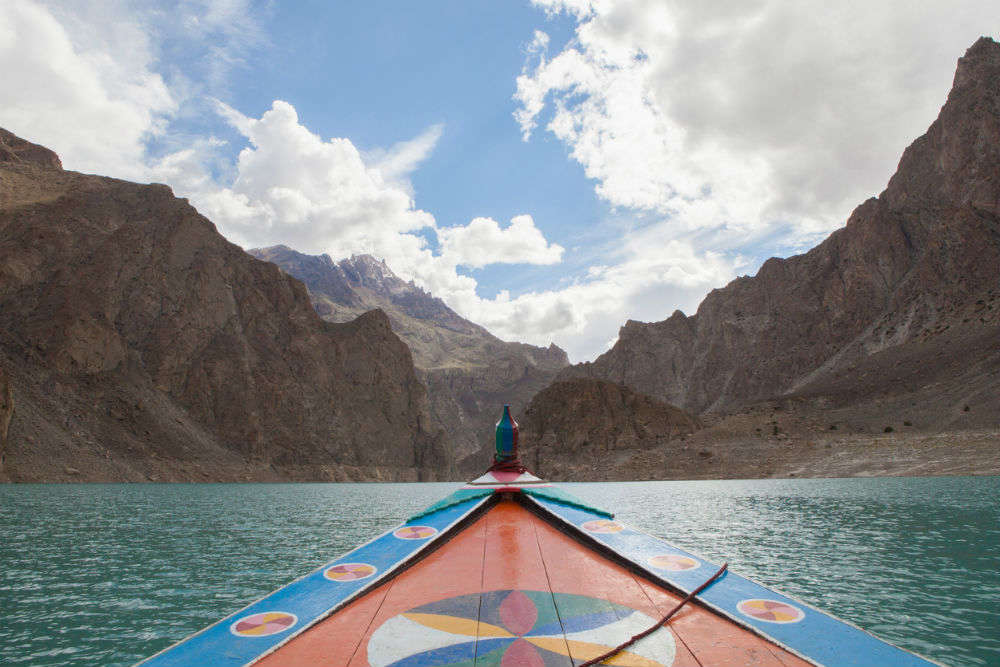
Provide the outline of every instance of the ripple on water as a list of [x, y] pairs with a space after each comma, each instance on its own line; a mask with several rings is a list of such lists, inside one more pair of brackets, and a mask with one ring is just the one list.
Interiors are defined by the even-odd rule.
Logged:
[[[0, 606], [5, 612], [5, 638], [0, 644], [0, 665], [128, 665], [213, 622], [380, 533], [454, 489], [450, 484], [342, 484], [203, 485], [0, 485], [0, 563]], [[1000, 630], [996, 610], [1000, 594], [1000, 478], [716, 481], [568, 485], [571, 491], [600, 506], [616, 510], [622, 520], [718, 562], [729, 561], [733, 569], [855, 623], [888, 640], [953, 666], [1000, 665]]]

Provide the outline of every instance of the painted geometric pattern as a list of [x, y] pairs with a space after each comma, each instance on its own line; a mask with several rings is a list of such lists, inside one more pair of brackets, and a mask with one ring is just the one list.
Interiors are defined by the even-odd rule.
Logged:
[[737, 609], [742, 613], [759, 620], [775, 623], [793, 623], [802, 620], [805, 615], [801, 609], [781, 601], [762, 599], [751, 599], [740, 601], [737, 605]]
[[490, 471], [468, 483], [470, 485], [485, 485], [508, 484], [514, 485], [523, 484], [534, 484], [544, 481], [529, 472], [525, 472], [521, 473], [509, 471], [498, 470], [496, 471]]
[[597, 519], [583, 523], [581, 527], [588, 532], [597, 533], [614, 533], [621, 532], [625, 527], [618, 522], [606, 519]]
[[670, 571], [681, 571], [693, 569], [700, 567], [700, 563], [692, 558], [678, 554], [665, 554], [651, 557], [648, 559], [648, 563], [655, 568]]
[[[588, 596], [539, 591], [501, 590], [455, 597], [416, 607], [389, 619], [376, 630], [368, 643], [368, 658], [372, 667], [471, 667], [489, 666], [510, 667], [567, 667], [570, 655], [577, 663], [597, 656], [654, 624], [655, 620], [631, 608]], [[674, 635], [663, 628], [618, 655], [610, 664], [626, 667], [669, 667], [675, 659]]]
[[436, 534], [438, 530], [429, 526], [414, 526], [404, 526], [397, 529], [393, 532], [394, 536], [400, 539], [413, 540], [419, 540], [426, 539]]
[[378, 570], [375, 566], [363, 563], [343, 563], [327, 568], [324, 572], [325, 577], [333, 581], [354, 581], [372, 576]]
[[282, 632], [293, 626], [298, 621], [294, 614], [276, 611], [253, 614], [238, 620], [231, 625], [230, 629], [233, 634], [240, 637], [264, 637]]

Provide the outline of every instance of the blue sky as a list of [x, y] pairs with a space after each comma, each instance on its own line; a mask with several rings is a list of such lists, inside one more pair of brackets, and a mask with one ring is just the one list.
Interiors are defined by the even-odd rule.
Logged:
[[70, 169], [168, 184], [213, 220], [227, 238], [246, 247], [284, 243], [306, 252], [343, 256], [368, 251], [504, 339], [563, 346], [577, 362], [605, 351], [626, 319], [660, 320], [679, 308], [690, 314], [707, 291], [755, 270], [765, 258], [804, 250], [844, 223], [853, 207], [883, 189], [904, 147], [926, 129], [945, 100], [957, 58], [1000, 17], [993, 1], [846, 3], [729, 1], [567, 0], [331, 3], [327, 2], [11, 0], [0, 6], [0, 68], [8, 80], [0, 90], [0, 126], [55, 149]]

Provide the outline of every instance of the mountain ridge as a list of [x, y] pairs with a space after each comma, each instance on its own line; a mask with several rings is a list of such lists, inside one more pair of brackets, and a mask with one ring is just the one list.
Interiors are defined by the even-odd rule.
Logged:
[[376, 310], [344, 324], [325, 323], [316, 315], [304, 286], [272, 265], [252, 258], [218, 234], [214, 225], [164, 185], [144, 185], [64, 170], [53, 152], [0, 131], [0, 382], [4, 400], [0, 478], [17, 481], [266, 480], [299, 479], [431, 479], [448, 476], [451, 470], [438, 432], [431, 429], [424, 388], [417, 377], [408, 348], [392, 332], [386, 315]]
[[472, 474], [490, 460], [493, 424], [502, 405], [510, 404], [515, 412], [523, 410], [533, 395], [547, 385], [569, 363], [565, 352], [553, 344], [546, 348], [501, 340], [484, 328], [461, 317], [437, 297], [395, 275], [385, 262], [368, 255], [356, 255], [336, 262], [327, 255], [307, 255], [282, 245], [248, 250], [254, 257], [274, 263], [306, 284], [316, 310], [324, 319], [335, 322], [372, 308], [385, 310], [394, 330], [410, 347], [421, 379], [427, 387], [433, 424], [445, 431], [460, 472]]
[[[576, 444], [570, 450], [588, 455], [580, 429], [597, 429], [613, 434], [617, 446], [605, 455], [618, 466], [578, 466], [569, 458], [550, 467], [583, 479], [717, 478], [957, 474], [999, 474], [1000, 434], [1000, 44], [984, 36], [960, 58], [951, 91], [936, 121], [904, 151], [886, 190], [856, 207], [845, 225], [808, 252], [785, 259], [769, 258], [753, 277], [742, 276], [708, 294], [691, 317], [679, 311], [659, 323], [625, 322], [613, 347], [593, 361], [569, 367], [529, 405], [528, 412], [576, 410], [584, 423], [547, 426], [545, 439]], [[624, 390], [695, 413], [704, 427], [650, 448], [643, 421], [627, 411], [607, 411], [608, 397], [620, 393], [623, 401], [637, 401]], [[605, 384], [589, 390], [592, 411], [580, 403], [581, 390], [561, 390], [577, 378]], [[593, 424], [586, 414], [608, 415], [614, 424]]]
[[953, 87], [937, 121], [906, 149], [884, 193], [857, 206], [845, 225], [809, 252], [786, 259], [769, 258], [754, 277], [742, 277], [708, 294], [692, 317], [677, 311], [667, 320], [646, 324], [629, 320], [620, 331], [616, 345], [595, 360], [566, 369], [560, 377], [587, 376], [618, 382], [696, 413], [729, 410], [791, 392], [806, 391], [874, 353], [913, 341], [933, 339], [951, 328], [996, 327], [1000, 322], [994, 300], [1000, 292], [996, 268], [1000, 263], [1000, 244], [997, 240], [1000, 202], [1000, 44], [982, 37], [959, 62]]

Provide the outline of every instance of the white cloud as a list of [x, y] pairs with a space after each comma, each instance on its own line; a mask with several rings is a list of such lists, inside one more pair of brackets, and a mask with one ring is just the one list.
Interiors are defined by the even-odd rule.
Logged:
[[[0, 124], [19, 135], [57, 150], [67, 168], [142, 180], [145, 175], [143, 158], [148, 137], [162, 131], [168, 117], [177, 110], [177, 102], [160, 75], [153, 71], [153, 52], [142, 28], [124, 19], [101, 33], [82, 31], [73, 38], [47, 7], [28, 0], [13, 0], [0, 8], [0, 69], [3, 73], [3, 84], [0, 88]], [[116, 51], [128, 57], [112, 57]]]
[[[284, 243], [308, 253], [327, 252], [338, 258], [356, 252], [369, 252], [387, 256], [421, 250], [425, 243], [418, 236], [398, 237], [436, 224], [431, 214], [415, 208], [408, 191], [385, 179], [381, 166], [368, 166], [355, 146], [347, 138], [335, 138], [325, 141], [300, 124], [293, 105], [279, 100], [259, 119], [249, 118], [220, 102], [217, 109], [251, 144], [239, 153], [235, 179], [231, 186], [190, 193], [197, 208], [218, 224], [231, 239], [248, 247]], [[406, 177], [399, 164], [420, 162], [412, 157], [402, 157], [406, 150], [386, 154], [395, 180]]]
[[993, 0], [921, 3], [919, 10], [905, 2], [781, 3], [716, 1], [672, 3], [640, 1], [604, 2], [533, 0], [549, 12], [567, 11], [579, 19], [576, 37], [551, 59], [542, 51], [517, 80], [515, 117], [527, 137], [547, 117], [546, 129], [564, 142], [595, 184], [595, 192], [612, 205], [665, 214], [677, 232], [720, 228], [739, 233], [737, 247], [786, 225], [791, 242], [805, 243], [842, 224], [851, 208], [883, 188], [905, 146], [925, 130], [947, 93], [956, 59], [997, 16]]
[[441, 247], [441, 257], [454, 265], [478, 268], [497, 263], [523, 263], [545, 265], [560, 263], [564, 249], [560, 245], [548, 243], [530, 215], [520, 215], [512, 218], [508, 227], [502, 230], [494, 219], [480, 217], [474, 219], [466, 226], [437, 229], [437, 234]]
[[[151, 172], [176, 187], [231, 240], [246, 247], [287, 244], [303, 252], [341, 257], [357, 253], [369, 253], [384, 258], [396, 273], [413, 280], [466, 313], [492, 313], [492, 306], [505, 301], [486, 301], [477, 296], [477, 280], [457, 272], [458, 266], [481, 267], [492, 264], [554, 264], [560, 261], [564, 248], [548, 242], [530, 215], [515, 216], [504, 230], [491, 218], [476, 218], [467, 225], [439, 229], [432, 214], [416, 208], [409, 183], [410, 172], [429, 156], [443, 129], [434, 125], [416, 138], [391, 147], [362, 154], [347, 137], [324, 140], [301, 124], [292, 104], [278, 100], [258, 119], [248, 117], [222, 102], [215, 104], [219, 115], [246, 138], [249, 145], [239, 153], [230, 185], [219, 185], [206, 167], [218, 142], [206, 141], [162, 158]], [[441, 248], [435, 253], [420, 232], [436, 233]]]
[[415, 138], [397, 143], [387, 150], [377, 149], [367, 152], [362, 156], [371, 169], [378, 170], [383, 181], [401, 186], [412, 196], [413, 192], [412, 185], [407, 177], [425, 160], [429, 157], [443, 133], [444, 127], [441, 123], [431, 126]]
[[649, 233], [629, 234], [624, 241], [622, 254], [613, 265], [592, 267], [585, 278], [558, 289], [526, 293], [513, 299], [502, 293], [494, 300], [486, 300], [470, 295], [456, 294], [451, 303], [456, 309], [501, 337], [544, 345], [553, 340], [565, 347], [574, 361], [589, 359], [606, 349], [607, 341], [627, 319], [655, 320], [664, 318], [664, 304], [670, 304], [691, 313], [708, 290], [728, 281], [741, 266], [741, 260], [718, 253], [699, 251], [689, 242], [652, 238]]
[[203, 144], [207, 138], [186, 136], [171, 126], [177, 120], [197, 116], [204, 93], [225, 91], [225, 79], [233, 67], [242, 64], [252, 49], [266, 42], [248, 0], [183, 0], [166, 9], [156, 0], [8, 0], [0, 4], [0, 71], [4, 82], [0, 89], [0, 126], [56, 151], [68, 169], [141, 181], [152, 179], [150, 145], [155, 142], [165, 146]]

